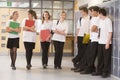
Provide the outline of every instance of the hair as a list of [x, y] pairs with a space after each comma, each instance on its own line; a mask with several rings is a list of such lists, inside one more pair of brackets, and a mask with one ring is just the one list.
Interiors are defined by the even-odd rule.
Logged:
[[79, 7], [79, 10], [83, 10], [84, 12], [88, 13], [88, 11], [87, 7]]
[[92, 6], [88, 8], [88, 10], [92, 11], [92, 10], [94, 6]]
[[98, 6], [94, 6], [93, 8], [92, 6], [92, 10], [98, 12], [99, 12], [100, 8]]
[[99, 14], [102, 14], [103, 16], [107, 16], [107, 10], [106, 12], [105, 8], [101, 8], [99, 11]]
[[51, 17], [49, 12], [48, 11], [44, 11], [44, 12], [42, 16], [42, 23], [44, 23], [45, 19], [44, 17], [44, 13], [47, 13], [49, 17], [48, 18], [49, 21]]
[[35, 18], [33, 19], [37, 19], [37, 16], [35, 11], [31, 10], [27, 11]]
[[67, 12], [63, 11], [60, 13], [63, 14], [63, 13], [66, 14], [66, 13]]
[[13, 16], [19, 11], [14, 11], [10, 17], [10, 19], [13, 19]]

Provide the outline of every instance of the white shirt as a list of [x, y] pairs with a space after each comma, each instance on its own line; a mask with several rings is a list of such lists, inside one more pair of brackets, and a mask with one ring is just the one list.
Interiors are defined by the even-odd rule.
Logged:
[[[66, 21], [62, 22], [62, 23], [59, 21], [58, 25], [57, 22], [55, 22], [52, 28], [52, 30], [57, 30], [55, 29], [61, 30], [65, 30], [65, 32], [67, 35], [68, 31], [68, 25]], [[55, 33], [54, 32], [52, 39], [52, 40], [61, 42], [65, 42], [66, 38], [66, 35], [63, 35]]]
[[[19, 38], [19, 34], [14, 34], [8, 33], [8, 38]], [[6, 23], [6, 27], [9, 27], [10, 23], [10, 22], [14, 22], [16, 21], [10, 20]], [[17, 20], [16, 22], [19, 23]], [[19, 25], [19, 27], [20, 27], [20, 26]]]
[[85, 32], [86, 33], [89, 33], [90, 25], [90, 16], [88, 16], [86, 17], [81, 19], [81, 23], [80, 24], [80, 19], [78, 20], [77, 25], [77, 29], [79, 29], [79, 31], [78, 36], [83, 37], [84, 37]]
[[53, 24], [53, 22], [51, 21], [47, 21], [49, 22], [44, 21], [44, 23], [40, 22], [40, 24], [37, 29], [37, 32], [41, 33], [39, 32], [42, 30], [50, 29], [49, 30], [51, 31]]
[[[26, 42], [34, 42], [35, 44], [36, 40], [36, 32], [27, 31], [23, 31], [23, 41]], [[28, 20], [28, 18], [27, 18], [23, 20], [21, 26], [24, 27], [25, 27], [26, 20]], [[35, 29], [36, 31], [37, 27], [37, 21], [35, 19], [35, 25], [34, 23]]]
[[103, 21], [101, 18], [99, 23], [101, 24], [99, 24], [100, 32], [99, 44], [106, 44], [108, 40], [109, 34], [109, 32], [113, 32], [112, 29], [112, 22], [107, 16]]
[[91, 42], [98, 42], [98, 32], [91, 32], [91, 28], [94, 26], [96, 26], [98, 29], [99, 23], [99, 17], [92, 17], [91, 21], [90, 22], [90, 36]]

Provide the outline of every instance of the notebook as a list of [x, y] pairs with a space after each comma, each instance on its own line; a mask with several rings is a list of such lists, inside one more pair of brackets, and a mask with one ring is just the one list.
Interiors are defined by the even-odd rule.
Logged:
[[35, 21], [33, 20], [26, 20], [25, 25], [25, 26], [30, 27], [34, 26]]
[[47, 41], [47, 39], [50, 35], [50, 30], [46, 29], [48, 30], [41, 30], [40, 33], [40, 37], [42, 40], [43, 41]]
[[[13, 28], [16, 29], [14, 28], [19, 28], [20, 24], [21, 23], [14, 22], [10, 22], [10, 23], [9, 27]], [[19, 33], [17, 32], [9, 32], [9, 33], [17, 35]]]
[[84, 44], [88, 44], [90, 39], [90, 34], [85, 34], [82, 42]]

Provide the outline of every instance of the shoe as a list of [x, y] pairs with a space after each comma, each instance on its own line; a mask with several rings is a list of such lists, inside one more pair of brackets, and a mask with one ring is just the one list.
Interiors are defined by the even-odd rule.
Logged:
[[101, 75], [101, 74], [97, 72], [93, 72], [92, 75], [93, 76], [97, 76]]
[[92, 72], [85, 71], [81, 71], [80, 74], [90, 74]]
[[58, 69], [62, 69], [62, 67], [58, 67]]
[[55, 66], [54, 65], [54, 69], [57, 69], [59, 67]]
[[12, 65], [11, 63], [11, 67], [14, 67], [13, 63]]
[[25, 67], [29, 70], [32, 68], [30, 67], [32, 66], [28, 65]]
[[31, 67], [32, 67], [31, 63], [30, 66]]
[[102, 78], [106, 78], [110, 76], [108, 73], [102, 73]]
[[47, 65], [45, 63], [43, 66], [43, 69], [46, 69], [47, 67]]
[[13, 65], [12, 70], [16, 70], [16, 67], [14, 66]]
[[77, 68], [71, 68], [71, 71], [73, 71]]
[[78, 68], [73, 71], [75, 72], [80, 72], [84, 70], [82, 69]]

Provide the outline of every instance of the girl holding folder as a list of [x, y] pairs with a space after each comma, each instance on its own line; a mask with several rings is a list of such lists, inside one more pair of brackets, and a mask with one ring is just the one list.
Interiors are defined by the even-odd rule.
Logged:
[[50, 15], [48, 11], [44, 11], [42, 18], [42, 21], [40, 27], [38, 27], [39, 32], [38, 30], [39, 34], [40, 32], [40, 37], [41, 41], [39, 42], [41, 42], [42, 54], [42, 64], [44, 69], [46, 69], [48, 64], [48, 55], [50, 43], [51, 33], [50, 34], [52, 26], [52, 21], [50, 19]]
[[12, 18], [7, 22], [6, 27], [6, 32], [10, 33], [8, 35], [7, 48], [11, 49], [10, 50], [11, 64], [12, 69], [15, 70], [16, 70], [15, 64], [17, 55], [17, 48], [19, 48], [19, 36], [18, 32], [19, 34], [21, 30], [20, 25], [20, 24], [17, 20], [19, 16], [18, 11], [14, 11], [12, 15]]
[[27, 66], [26, 67], [29, 71], [31, 69], [32, 65], [31, 66], [31, 61], [33, 53], [33, 49], [35, 48], [36, 36], [36, 29], [37, 25], [36, 27], [36, 21], [37, 17], [35, 11], [31, 10], [29, 10], [28, 13], [28, 18], [27, 18], [22, 21], [23, 33], [23, 40], [26, 52], [26, 56]]
[[68, 30], [68, 25], [66, 21], [65, 22], [66, 14], [64, 11], [60, 14], [60, 19], [54, 24], [52, 29], [54, 33], [52, 38], [55, 50], [54, 66], [55, 69], [62, 69], [61, 65], [63, 53], [64, 44], [66, 39], [66, 37]]

